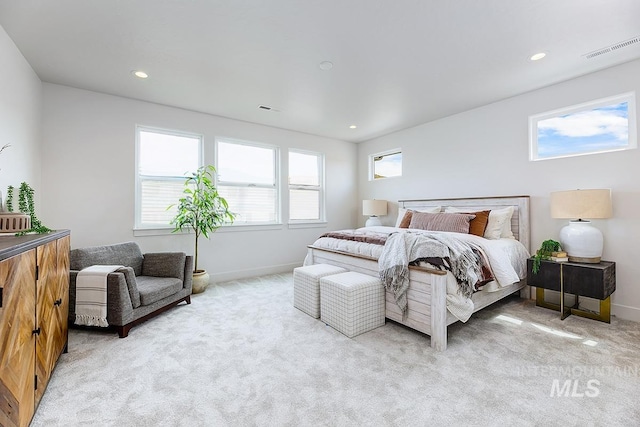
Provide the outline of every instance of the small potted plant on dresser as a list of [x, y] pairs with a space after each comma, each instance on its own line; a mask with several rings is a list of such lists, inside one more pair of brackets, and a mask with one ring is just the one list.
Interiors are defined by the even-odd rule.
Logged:
[[[183, 196], [177, 205], [177, 213], [171, 222], [175, 227], [174, 232], [194, 230], [195, 238], [194, 268], [193, 279], [193, 293], [203, 292], [209, 284], [210, 276], [204, 269], [199, 269], [198, 258], [198, 243], [201, 236], [208, 238], [214, 232], [223, 225], [233, 223], [236, 215], [229, 210], [228, 202], [219, 193], [214, 184], [213, 174], [216, 172], [213, 166], [209, 165], [201, 167], [186, 178], [184, 185]], [[171, 205], [170, 208], [176, 205]]]
[[[31, 229], [31, 218], [25, 211], [17, 212], [13, 212], [13, 193], [14, 189], [13, 186], [8, 186], [6, 205], [3, 201], [2, 192], [0, 192], [0, 233], [19, 233]], [[0, 148], [0, 154], [11, 145], [10, 144], [6, 144]]]

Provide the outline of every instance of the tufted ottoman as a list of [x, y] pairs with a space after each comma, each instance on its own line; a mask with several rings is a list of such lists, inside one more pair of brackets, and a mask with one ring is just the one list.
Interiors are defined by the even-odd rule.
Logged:
[[347, 272], [320, 278], [320, 292], [321, 320], [348, 337], [353, 337], [376, 328], [385, 324], [385, 290], [380, 280], [374, 277], [355, 272]]
[[295, 268], [293, 272], [294, 292], [294, 301], [293, 306], [315, 318], [320, 318], [320, 295], [319, 280], [323, 277], [348, 271], [340, 267], [324, 264], [317, 264], [308, 266], [300, 267]]

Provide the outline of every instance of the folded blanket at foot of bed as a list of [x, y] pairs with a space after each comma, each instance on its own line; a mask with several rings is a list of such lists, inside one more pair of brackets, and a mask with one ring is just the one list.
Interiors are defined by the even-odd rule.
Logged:
[[407, 306], [406, 292], [409, 286], [409, 265], [424, 261], [452, 272], [458, 284], [457, 293], [469, 299], [476, 289], [476, 284], [489, 280], [483, 276], [483, 258], [481, 250], [468, 242], [460, 241], [449, 235], [440, 233], [427, 234], [421, 233], [404, 232], [390, 234], [378, 261], [380, 277], [386, 289], [393, 292], [396, 302], [405, 314]]

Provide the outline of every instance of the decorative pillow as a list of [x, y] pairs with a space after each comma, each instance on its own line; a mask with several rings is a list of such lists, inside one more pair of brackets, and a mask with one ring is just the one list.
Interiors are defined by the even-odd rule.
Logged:
[[[499, 239], [504, 237], [509, 238], [515, 238], [511, 230], [511, 219], [514, 210], [513, 206], [507, 206], [509, 207], [498, 209], [492, 209], [489, 214], [488, 222], [483, 236], [488, 239]], [[469, 211], [469, 208], [446, 207], [444, 211], [450, 213], [455, 212], [459, 213]]]
[[472, 214], [452, 213], [433, 213], [413, 212], [409, 228], [420, 229], [431, 231], [438, 231], [464, 233], [469, 234], [469, 223], [476, 216]]
[[501, 238], [507, 238], [516, 239], [511, 229], [511, 221], [514, 211], [514, 206], [510, 206], [505, 208], [497, 210], [492, 210], [492, 212], [496, 212], [494, 214], [506, 213], [506, 217], [501, 233]]
[[[441, 206], [433, 206], [435, 207], [430, 207], [418, 209], [418, 210], [414, 209], [398, 208], [398, 215], [395, 227], [398, 228], [408, 228], [406, 227], [401, 227], [400, 223], [402, 223], [405, 216], [408, 211], [412, 211], [432, 213], [437, 213], [441, 211]], [[410, 217], [409, 220], [410, 222]]]
[[475, 215], [475, 218], [470, 221], [469, 226], [469, 234], [477, 235], [478, 236], [483, 237], [489, 220], [490, 210], [484, 210], [486, 211], [466, 212], [457, 212], [462, 213]]
[[408, 228], [411, 222], [413, 211], [411, 210], [406, 210], [406, 212], [403, 217], [398, 226], [398, 228]]

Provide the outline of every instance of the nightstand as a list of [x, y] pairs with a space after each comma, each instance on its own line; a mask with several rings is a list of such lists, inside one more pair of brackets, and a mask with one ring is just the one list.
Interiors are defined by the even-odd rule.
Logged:
[[[533, 257], [527, 260], [527, 284], [536, 287], [536, 305], [561, 311], [561, 320], [572, 314], [610, 323], [610, 296], [616, 289], [615, 262], [603, 261], [597, 264], [593, 264], [570, 262], [557, 262], [545, 260], [541, 261], [540, 269], [536, 275], [532, 273]], [[592, 298], [600, 300], [600, 308], [599, 313], [578, 309], [579, 296]], [[544, 289], [560, 292], [560, 304], [549, 303], [544, 300]], [[575, 295], [575, 304], [571, 307], [565, 307], [565, 293]]]

